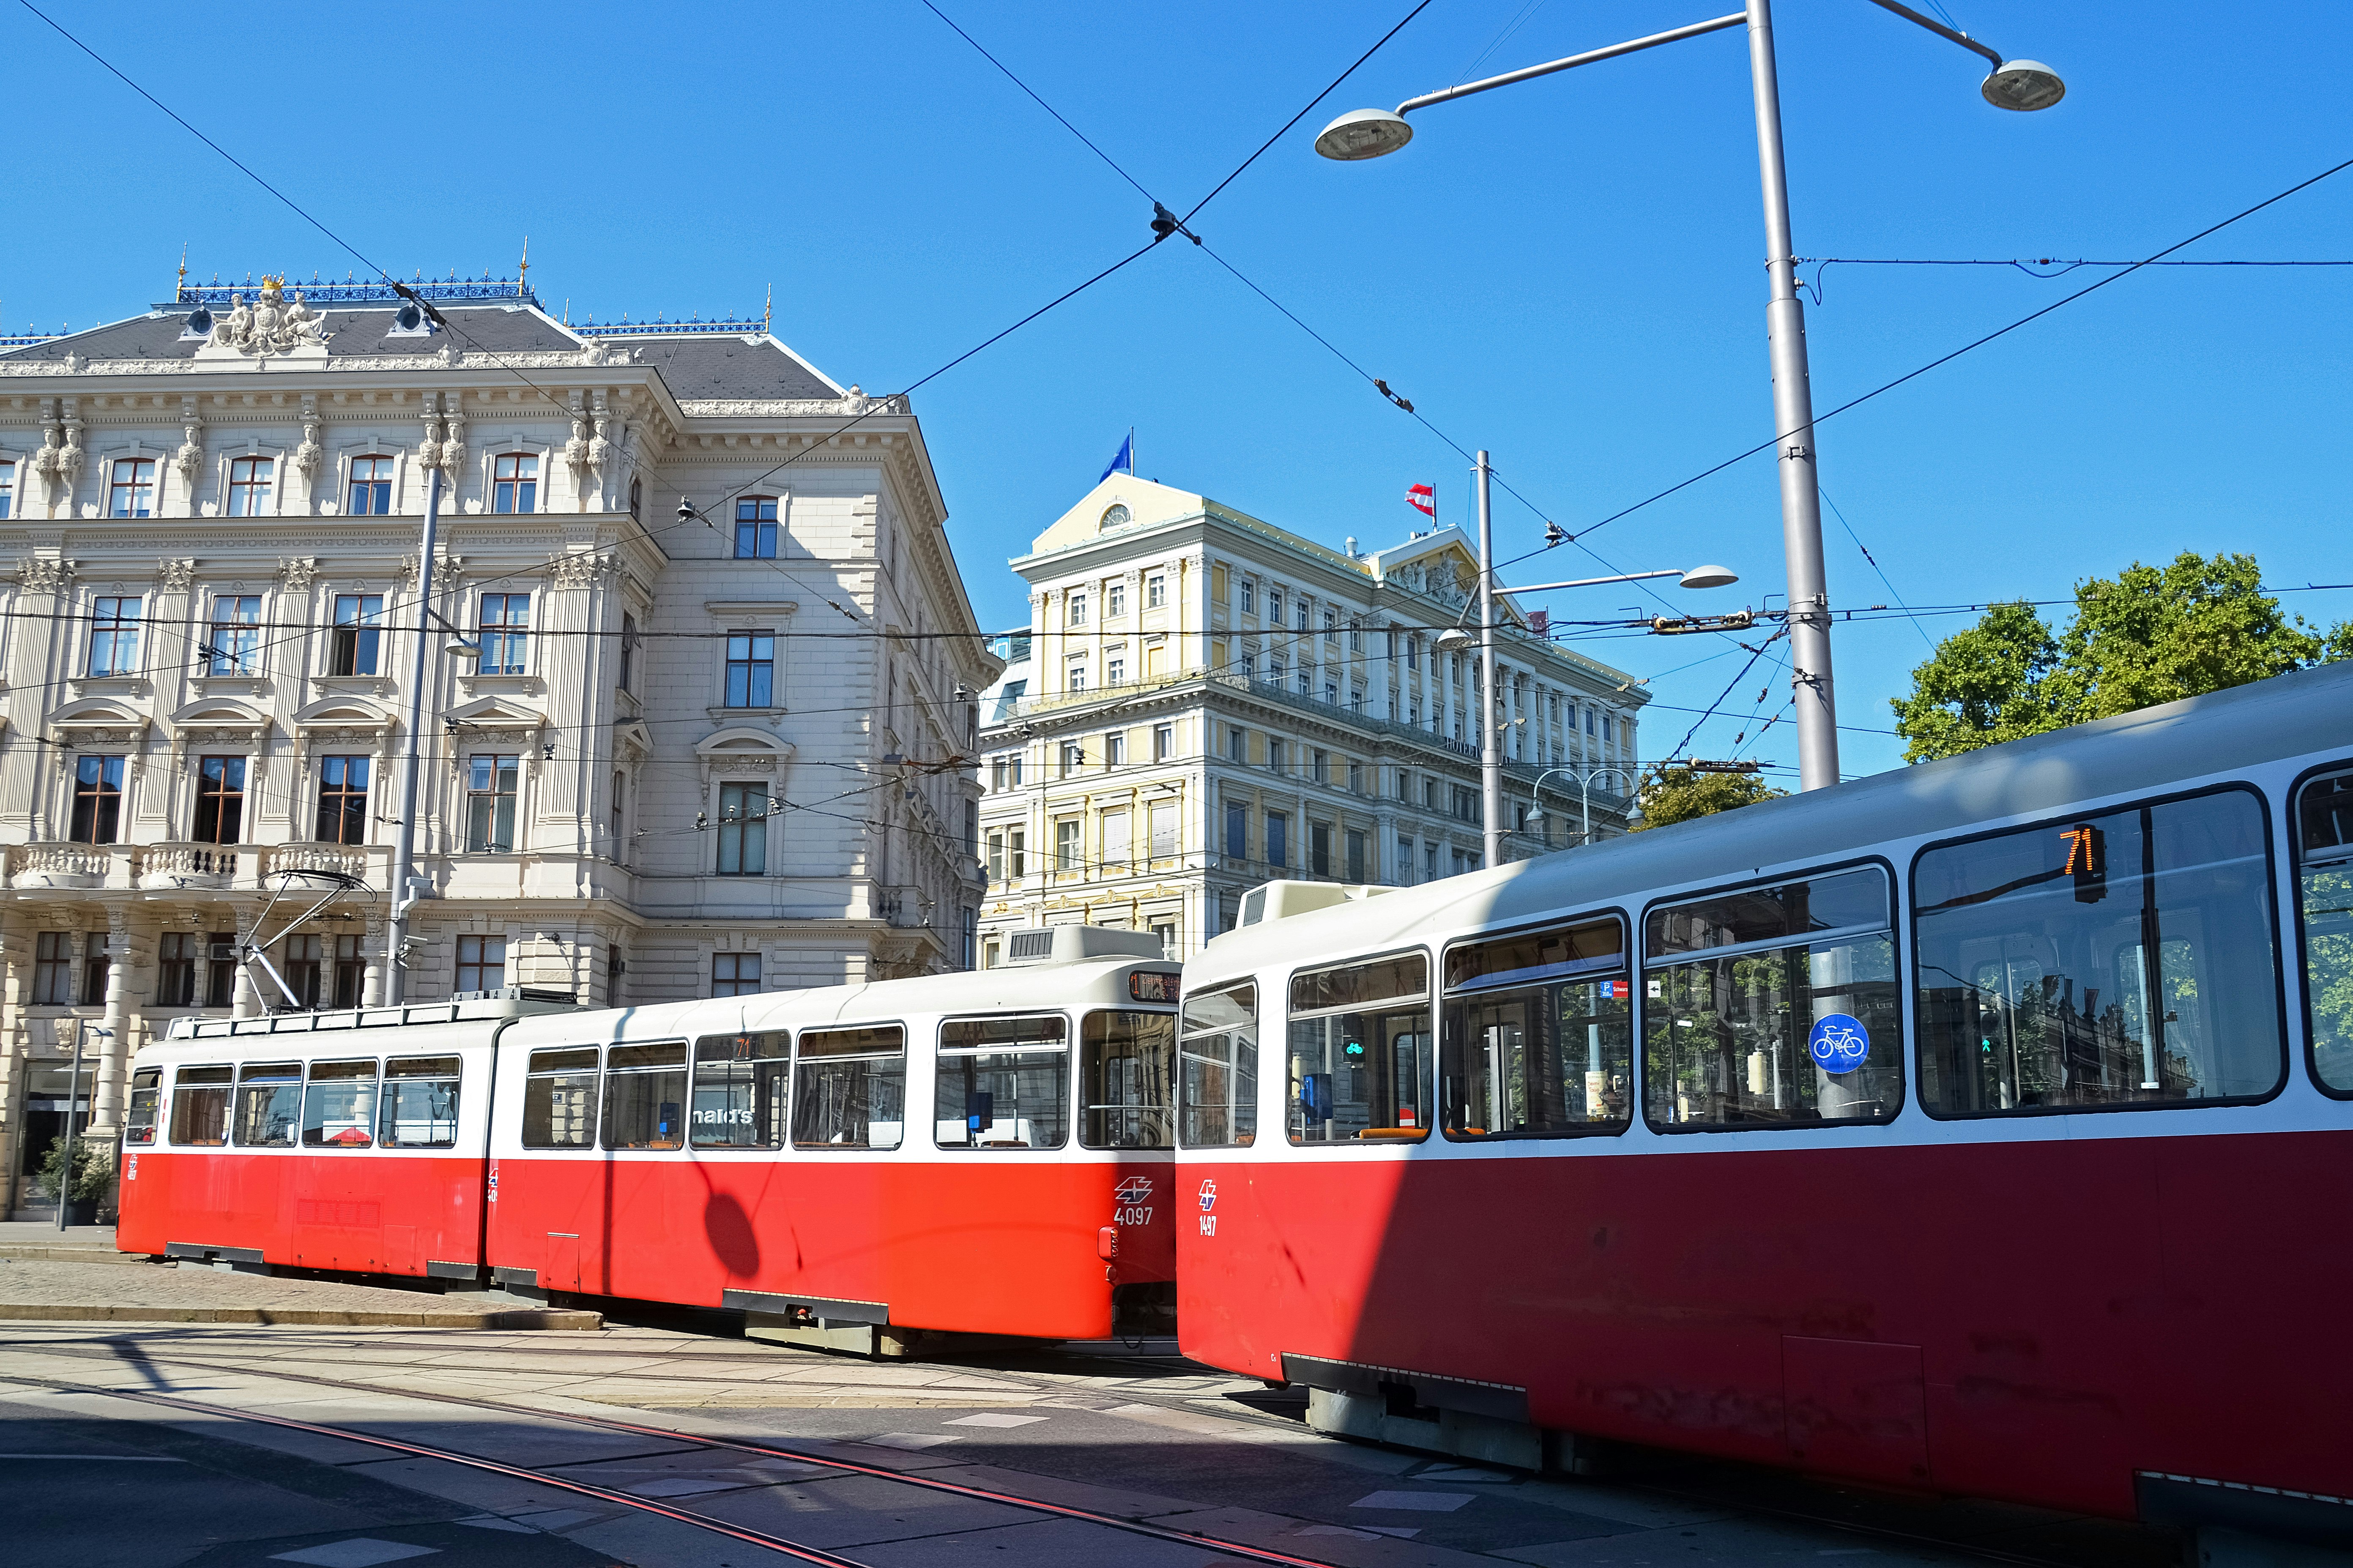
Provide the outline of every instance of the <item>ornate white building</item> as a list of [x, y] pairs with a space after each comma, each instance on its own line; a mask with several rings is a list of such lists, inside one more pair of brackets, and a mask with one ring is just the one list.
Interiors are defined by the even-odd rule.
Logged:
[[[0, 347], [0, 1127], [1, 1213], [61, 1121], [72, 1041], [89, 1036], [91, 1132], [112, 1135], [129, 1053], [176, 1015], [289, 1005], [237, 947], [257, 942], [308, 1005], [369, 1005], [397, 960], [408, 1003], [514, 984], [558, 989], [595, 1003], [649, 1002], [918, 973], [967, 964], [977, 903], [974, 698], [995, 676], [946, 541], [944, 500], [911, 409], [835, 384], [754, 321], [568, 328], [515, 283], [415, 285], [447, 320], [439, 328], [381, 286], [195, 288], [144, 314], [70, 336]], [[457, 633], [431, 639], [417, 848], [423, 897], [407, 953], [385, 952], [422, 507], [436, 471], [444, 495], [429, 603]], [[330, 891], [315, 920], [285, 923]]]
[[[1476, 574], [1475, 546], [1456, 528], [1436, 529], [1384, 552], [1332, 549], [1196, 494], [1114, 473], [1037, 538], [1031, 552], [1011, 563], [1031, 586], [1031, 626], [999, 640], [1009, 663], [983, 701], [981, 837], [989, 885], [981, 920], [981, 963], [1001, 961], [1008, 931], [1076, 921], [1160, 931], [1175, 957], [1233, 925], [1242, 892], [1272, 878], [1410, 886], [1482, 864], [1477, 657], [1437, 648], [1435, 634], [1462, 622]], [[1578, 843], [1588, 805], [1593, 836], [1622, 831], [1632, 788], [1638, 709], [1649, 700], [1632, 677], [1561, 647], [1506, 596], [1499, 597], [1498, 690], [1510, 858]], [[1545, 814], [1529, 821], [1540, 784]]]

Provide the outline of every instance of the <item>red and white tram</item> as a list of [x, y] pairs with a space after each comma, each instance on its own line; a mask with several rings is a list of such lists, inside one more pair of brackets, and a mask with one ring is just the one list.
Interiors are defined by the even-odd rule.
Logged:
[[2353, 667], [2335, 666], [1421, 888], [1293, 913], [1339, 890], [1274, 883], [1187, 968], [1179, 1049], [1179, 1339], [1186, 1354], [1236, 1372], [1305, 1384], [1323, 1428], [1535, 1466], [1583, 1438], [1684, 1449], [1909, 1489], [2292, 1534], [2353, 1533], [2353, 1361], [2335, 1350], [2353, 1270]]
[[768, 1331], [876, 1348], [908, 1345], [921, 1331], [1075, 1339], [1166, 1321], [1173, 1294], [1174, 1249], [1167, 1199], [1177, 969], [1147, 934], [1068, 926], [1015, 936], [1013, 963], [1001, 970], [617, 1010], [552, 1006], [522, 994], [402, 1009], [182, 1022], [133, 1062], [118, 1245], [125, 1250], [269, 1265], [479, 1279], [543, 1295], [581, 1293], [740, 1310]]

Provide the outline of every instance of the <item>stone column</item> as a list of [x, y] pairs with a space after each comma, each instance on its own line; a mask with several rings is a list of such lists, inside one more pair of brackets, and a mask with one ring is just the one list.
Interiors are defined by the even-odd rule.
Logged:
[[98, 1060], [92, 1081], [90, 1135], [99, 1142], [112, 1142], [120, 1129], [128, 1058], [127, 976], [133, 961], [127, 910], [109, 909], [109, 967], [100, 1026], [107, 1032], [100, 1037]]
[[384, 985], [386, 959], [385, 951], [386, 922], [381, 916], [367, 919], [363, 944], [364, 965], [362, 999], [363, 1007], [373, 1008], [383, 1005]]
[[[231, 1012], [234, 1018], [248, 1018], [262, 1016], [267, 1010], [251, 963], [242, 961], [237, 963]], [[256, 935], [256, 910], [241, 910], [235, 914], [237, 942], [240, 952]]]

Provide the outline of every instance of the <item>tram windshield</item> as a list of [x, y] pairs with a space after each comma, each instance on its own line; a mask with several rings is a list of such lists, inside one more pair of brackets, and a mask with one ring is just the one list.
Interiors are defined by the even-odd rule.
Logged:
[[942, 1025], [936, 1068], [935, 1136], [939, 1147], [1003, 1150], [1060, 1148], [1067, 1142], [1069, 1116], [1069, 1026], [1066, 1017], [1056, 1014], [949, 1020]]
[[124, 1143], [131, 1146], [147, 1145], [154, 1142], [161, 1099], [161, 1069], [155, 1068], [137, 1068], [132, 1075], [130, 1093], [126, 1107]]
[[683, 1040], [645, 1045], [616, 1045], [607, 1049], [604, 1100], [603, 1145], [607, 1151], [660, 1151], [682, 1149], [685, 1143], [685, 1103], [687, 1097], [687, 1048]]
[[300, 1062], [247, 1064], [239, 1073], [234, 1142], [239, 1147], [287, 1147], [294, 1145], [302, 1089], [302, 1068]]
[[695, 1046], [691, 1141], [696, 1149], [776, 1149], [782, 1146], [786, 1130], [789, 1036], [783, 1031], [703, 1037]]
[[229, 1066], [184, 1066], [176, 1070], [172, 1105], [170, 1140], [174, 1145], [218, 1146], [227, 1143], [227, 1115], [233, 1072]]
[[1626, 1127], [1630, 1117], [1631, 1001], [1623, 925], [1615, 916], [1456, 946], [1445, 954], [1447, 989], [1440, 1051], [1441, 1111], [1444, 1132], [1451, 1139], [1612, 1132]]
[[900, 1147], [903, 1133], [906, 1066], [904, 1031], [900, 1025], [804, 1031], [795, 1043], [795, 1079], [791, 1093], [793, 1138], [796, 1148], [820, 1150], [892, 1150]]
[[1173, 1013], [1098, 1010], [1087, 1014], [1082, 1022], [1080, 1079], [1083, 1110], [1082, 1144], [1093, 1149], [1161, 1149], [1172, 1146], [1169, 1102], [1176, 1043], [1176, 1016]]
[[1258, 1058], [1256, 986], [1244, 984], [1186, 997], [1183, 1006], [1180, 1069], [1180, 1118], [1182, 1141], [1187, 1147], [1248, 1146], [1255, 1142]]
[[1289, 1136], [1300, 1143], [1421, 1139], [1428, 1135], [1431, 1047], [1428, 957], [1414, 952], [1353, 965], [1294, 974], [1291, 982]]
[[379, 1146], [386, 1148], [453, 1148], [457, 1142], [462, 1058], [452, 1055], [390, 1058], [385, 1062], [378, 1133]]
[[348, 1149], [371, 1147], [377, 1082], [377, 1065], [375, 1059], [324, 1061], [311, 1064], [305, 1093], [301, 1142], [307, 1148]]
[[2298, 811], [2303, 935], [2314, 1070], [2324, 1087], [2339, 1094], [2353, 1093], [2353, 773], [2341, 773], [2311, 781], [2299, 794]]

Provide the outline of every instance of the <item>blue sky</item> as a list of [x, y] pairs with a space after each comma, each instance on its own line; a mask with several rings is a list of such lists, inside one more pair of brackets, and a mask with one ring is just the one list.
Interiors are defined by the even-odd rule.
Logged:
[[[757, 313], [773, 286], [778, 333], [840, 381], [896, 391], [1143, 242], [1149, 205], [919, 4], [670, 7], [481, 5], [230, 13], [195, 28], [185, 5], [56, 3], [56, 16], [385, 268], [508, 275], [527, 232], [541, 297], [576, 316]], [[1422, 111], [1404, 153], [1356, 166], [1316, 159], [1309, 138], [1332, 114], [1677, 25], [1725, 7], [1690, 0], [1440, 0], [1196, 219], [1210, 246], [1574, 531], [1768, 437], [1757, 175], [1743, 35], [1736, 30]], [[1820, 429], [1822, 484], [1887, 581], [1826, 513], [1831, 593], [1839, 606], [2063, 597], [2078, 578], [2187, 550], [2253, 552], [2274, 584], [2346, 581], [2353, 269], [2149, 268]], [[2289, 5], [2088, 6], [1946, 0], [1957, 23], [2006, 54], [2050, 61], [2071, 88], [2057, 109], [2021, 116], [1982, 103], [1976, 58], [1859, 0], [1783, 0], [1777, 16], [1798, 252], [1808, 257], [2137, 258], [2352, 155], [2353, 8]], [[951, 508], [950, 531], [985, 625], [1018, 623], [1027, 603], [1004, 562], [1090, 485], [1132, 424], [1141, 471], [1332, 542], [1403, 538], [1407, 483], [1435, 480], [1450, 520], [1467, 515], [1463, 461], [1192, 247], [1172, 243], [919, 392], [916, 402]], [[21, 10], [0, 12], [18, 141], [14, 221], [0, 253], [0, 321], [50, 330], [131, 314], [166, 294], [185, 239], [195, 275], [342, 274], [359, 264]], [[1169, 205], [1187, 208], [1409, 8], [1389, 5], [940, 4]], [[2041, 280], [2011, 269], [1832, 267], [1809, 321], [1817, 407], [1830, 408], [2101, 276]], [[1746, 580], [1688, 603], [1728, 610], [1783, 585], [1772, 467], [1756, 458], [1596, 532], [1586, 543], [1619, 570], [1725, 562]], [[1896, 764], [1885, 701], [1959, 616], [1841, 626], [1835, 644], [1848, 773]], [[1660, 755], [1748, 657], [1714, 639], [1614, 637], [1579, 646], [1654, 682], [1644, 753]], [[2353, 170], [2183, 252], [2205, 259], [2353, 258]], [[1721, 756], [1787, 693], [1760, 663], [1691, 750]], [[1556, 618], [1607, 616], [1643, 600], [1617, 588], [1550, 598]], [[1540, 519], [1498, 493], [1499, 554], [1534, 547]], [[1565, 578], [1605, 570], [1567, 546], [1515, 574]], [[2303, 593], [2291, 605], [2319, 622], [2353, 616], [2353, 593]], [[1754, 754], [1794, 760], [1786, 722]]]

